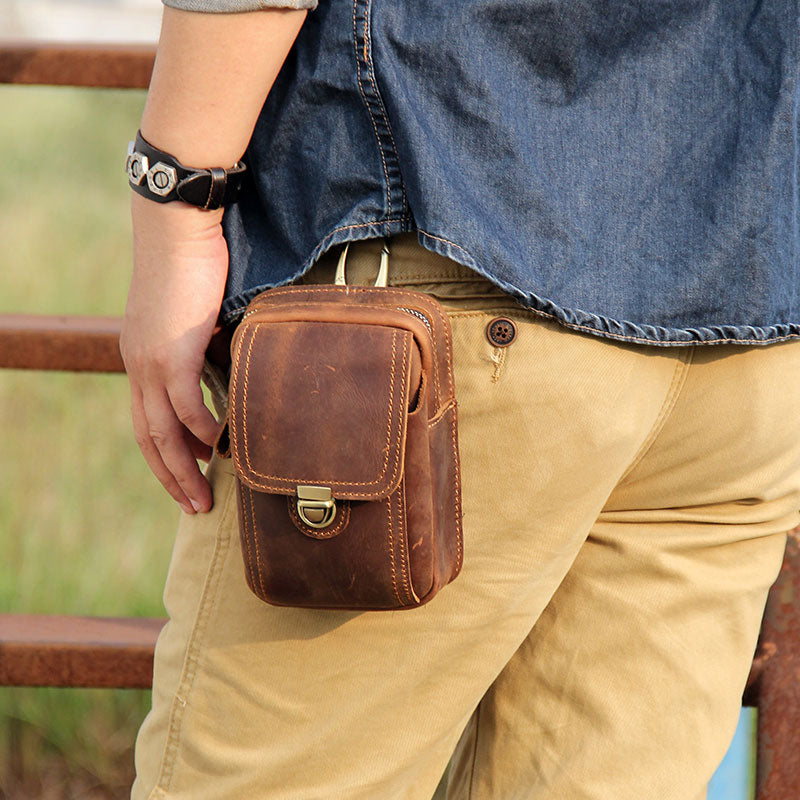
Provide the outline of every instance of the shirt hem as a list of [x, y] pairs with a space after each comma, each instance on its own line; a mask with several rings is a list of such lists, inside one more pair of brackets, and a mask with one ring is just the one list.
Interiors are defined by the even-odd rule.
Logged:
[[[424, 230], [417, 230], [419, 243], [429, 250], [466, 266], [492, 282], [520, 303], [523, 308], [574, 331], [615, 341], [665, 347], [732, 344], [749, 345], [765, 345], [800, 338], [800, 323], [780, 323], [768, 326], [723, 324], [681, 328], [661, 326], [616, 319], [587, 311], [560, 306], [553, 301], [522, 289], [493, 275], [479, 265], [467, 250], [452, 241]], [[351, 241], [383, 237], [407, 231], [409, 219], [399, 218], [345, 226], [336, 229], [323, 239], [299, 270], [283, 280], [254, 287], [226, 298], [222, 304], [220, 320], [225, 325], [237, 323], [249, 302], [260, 292], [296, 281], [311, 268], [321, 255], [336, 245]]]

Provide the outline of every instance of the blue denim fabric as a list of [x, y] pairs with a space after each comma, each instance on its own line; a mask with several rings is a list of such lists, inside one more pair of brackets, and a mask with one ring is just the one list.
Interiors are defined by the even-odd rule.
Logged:
[[482, 273], [531, 308], [587, 333], [662, 345], [729, 341], [764, 342], [800, 336], [800, 232], [798, 228], [800, 3], [796, 0], [322, 0], [308, 18], [260, 117], [247, 155], [253, 179], [241, 201], [224, 216], [232, 263], [222, 317], [231, 322], [256, 291], [297, 278], [322, 252], [344, 241], [418, 230], [421, 244]]

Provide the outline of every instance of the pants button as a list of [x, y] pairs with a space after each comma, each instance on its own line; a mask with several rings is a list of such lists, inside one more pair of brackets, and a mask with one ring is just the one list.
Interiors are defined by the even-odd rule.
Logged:
[[496, 317], [489, 322], [486, 329], [486, 334], [489, 341], [494, 345], [498, 347], [504, 347], [510, 345], [516, 337], [517, 332], [515, 324], [511, 319], [503, 317]]

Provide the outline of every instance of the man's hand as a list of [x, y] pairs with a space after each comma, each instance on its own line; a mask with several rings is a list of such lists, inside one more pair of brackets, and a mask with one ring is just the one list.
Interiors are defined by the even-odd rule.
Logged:
[[[228, 255], [220, 224], [222, 211], [207, 212], [181, 202], [161, 204], [133, 194], [134, 267], [120, 347], [130, 380], [135, 437], [152, 471], [187, 514], [212, 508], [211, 488], [198, 468], [195, 458], [207, 460], [219, 426], [203, 402], [200, 379], [204, 356], [216, 322], [227, 276]], [[306, 11], [272, 8], [240, 13], [199, 13], [165, 7], [157, 55], [140, 129], [147, 140], [190, 167], [231, 166], [242, 157], [268, 93], [305, 19]]]
[[134, 267], [120, 344], [130, 382], [132, 414], [136, 440], [151, 470], [186, 513], [210, 510], [212, 503], [211, 489], [197, 466], [196, 458], [208, 461], [219, 426], [203, 401], [200, 379], [206, 349], [218, 317], [228, 268], [228, 254], [220, 223], [222, 211], [206, 212], [180, 202], [159, 204], [133, 193]]

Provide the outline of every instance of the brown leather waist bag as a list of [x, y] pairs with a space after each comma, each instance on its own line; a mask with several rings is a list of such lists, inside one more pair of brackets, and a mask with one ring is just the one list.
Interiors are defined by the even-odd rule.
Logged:
[[274, 605], [365, 610], [412, 608], [426, 603], [459, 573], [462, 562], [460, 480], [450, 324], [439, 303], [426, 293], [383, 287], [315, 285], [282, 287], [266, 291], [253, 300], [234, 335], [228, 413], [228, 443], [221, 439], [219, 449], [232, 455], [237, 482], [240, 535], [248, 585], [257, 596]]

